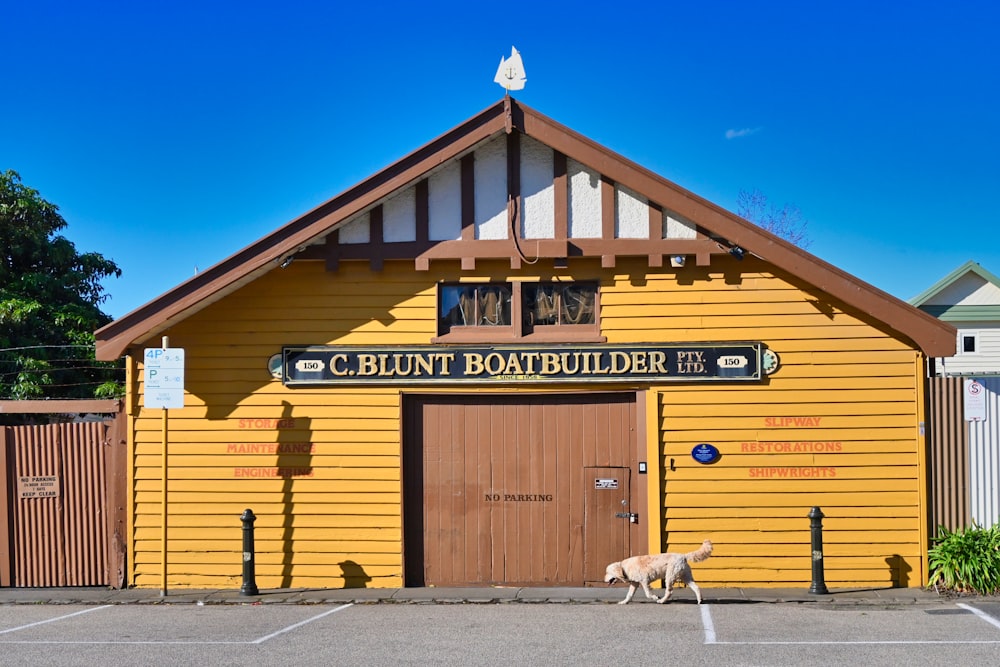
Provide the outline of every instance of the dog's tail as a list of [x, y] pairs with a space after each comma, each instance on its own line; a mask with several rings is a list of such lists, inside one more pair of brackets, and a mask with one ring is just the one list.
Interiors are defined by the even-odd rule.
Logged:
[[713, 547], [711, 540], [706, 539], [700, 548], [692, 552], [685, 554], [686, 561], [690, 563], [694, 563], [706, 560], [712, 555]]

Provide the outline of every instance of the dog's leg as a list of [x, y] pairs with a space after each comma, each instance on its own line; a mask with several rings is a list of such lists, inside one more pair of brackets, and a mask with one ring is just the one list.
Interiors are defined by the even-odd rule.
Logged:
[[636, 585], [630, 581], [629, 585], [629, 589], [626, 596], [624, 600], [623, 600], [618, 603], [623, 605], [629, 603], [634, 595], [636, 589]]
[[657, 598], [657, 603], [662, 604], [666, 602], [670, 596], [672, 592], [673, 581], [665, 581], [665, 592], [662, 598]]
[[702, 598], [700, 590], [694, 579], [693, 574], [689, 568], [681, 572], [680, 578], [685, 584], [688, 587], [694, 592], [698, 604], [702, 604]]
[[698, 604], [702, 604], [702, 597], [700, 591], [700, 589], [693, 579], [686, 582], [688, 587], [695, 593]]
[[641, 583], [645, 593], [646, 597], [649, 599], [658, 601], [659, 599], [651, 590], [649, 586], [649, 582], [643, 581]]

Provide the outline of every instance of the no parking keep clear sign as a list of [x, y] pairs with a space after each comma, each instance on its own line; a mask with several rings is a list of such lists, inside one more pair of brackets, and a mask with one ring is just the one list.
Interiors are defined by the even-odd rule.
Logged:
[[978, 422], [986, 421], [986, 387], [981, 383], [975, 379], [967, 379], [964, 383], [964, 417], [965, 421]]

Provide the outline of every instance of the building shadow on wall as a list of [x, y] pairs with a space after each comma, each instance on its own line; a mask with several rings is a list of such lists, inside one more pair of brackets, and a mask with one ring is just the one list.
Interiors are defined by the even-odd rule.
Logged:
[[290, 588], [292, 584], [292, 574], [296, 545], [294, 519], [296, 514], [295, 499], [295, 492], [303, 493], [303, 486], [309, 483], [315, 472], [312, 464], [315, 445], [313, 441], [310, 417], [293, 417], [293, 406], [287, 401], [283, 399], [281, 418], [277, 434], [276, 470], [280, 480], [280, 536], [279, 546], [281, 555], [280, 562], [280, 581], [279, 588]]
[[339, 563], [344, 581], [344, 588], [367, 588], [367, 583], [372, 580], [360, 565], [350, 559]]
[[884, 559], [890, 569], [890, 576], [894, 586], [902, 588], [906, 588], [910, 587], [910, 577], [912, 568], [900, 554], [895, 554]]

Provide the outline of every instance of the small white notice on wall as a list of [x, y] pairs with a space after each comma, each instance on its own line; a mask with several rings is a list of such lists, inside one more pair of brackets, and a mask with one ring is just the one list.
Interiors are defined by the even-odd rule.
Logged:
[[964, 420], [972, 422], [982, 422], [986, 421], [986, 389], [984, 385], [975, 379], [967, 379], [964, 383]]
[[21, 498], [35, 498], [60, 497], [60, 478], [56, 476], [22, 476], [17, 479], [18, 495]]

